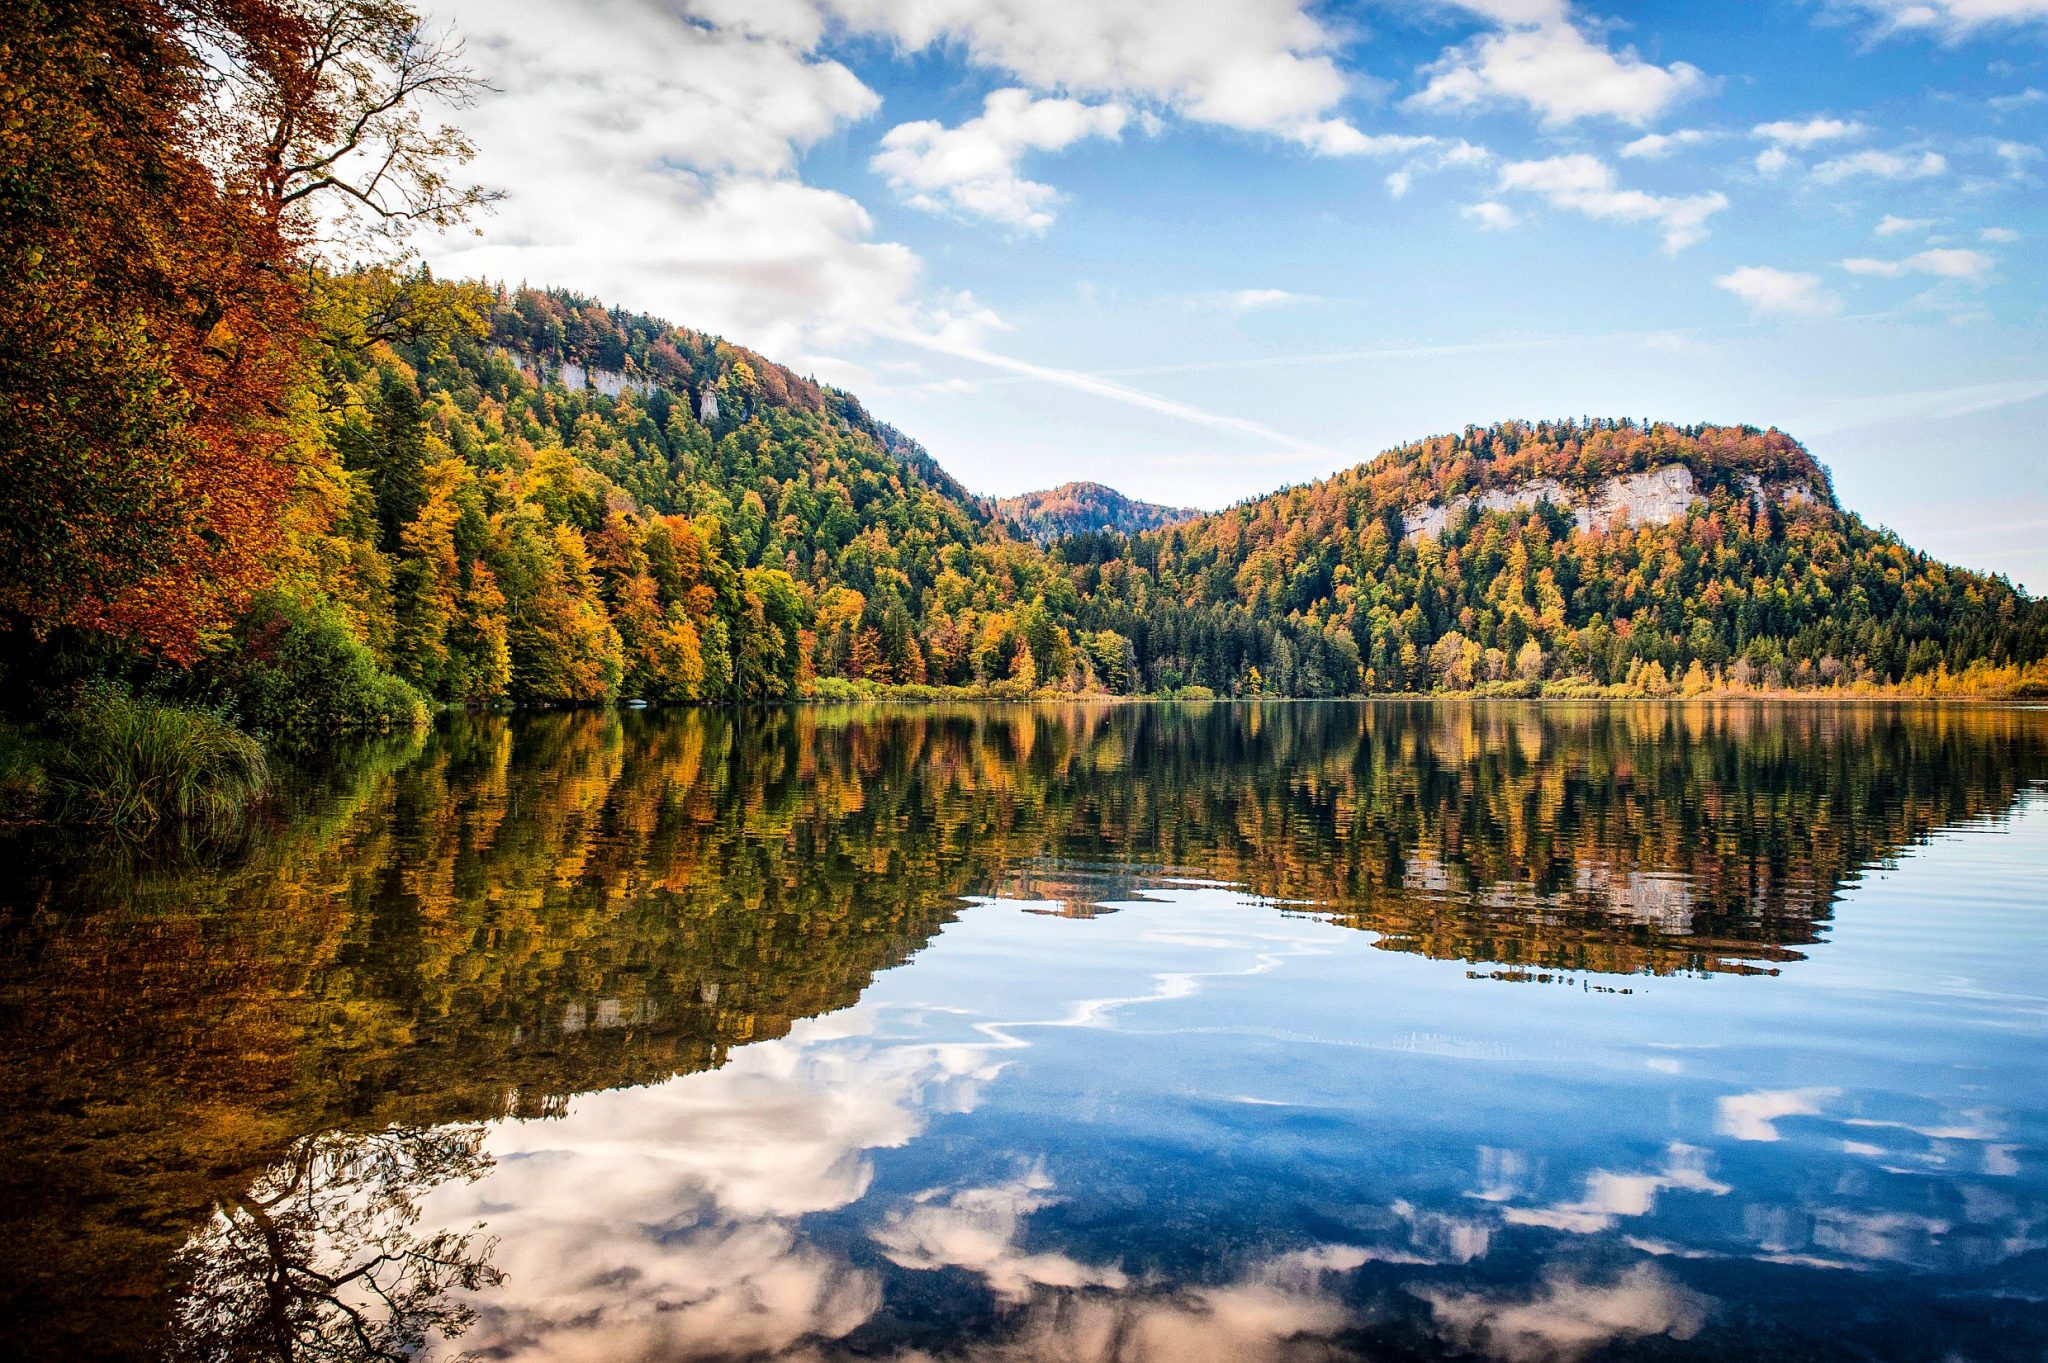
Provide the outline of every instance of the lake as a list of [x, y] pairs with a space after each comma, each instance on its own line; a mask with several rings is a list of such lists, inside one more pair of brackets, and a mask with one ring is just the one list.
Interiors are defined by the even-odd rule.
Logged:
[[222, 842], [118, 849], [16, 830], [0, 848], [1, 1305], [19, 1358], [974, 1360], [1877, 1359], [2040, 1360], [2048, 1349], [2048, 709], [1956, 706], [1501, 702], [882, 707], [468, 717], [295, 764], [256, 826]]

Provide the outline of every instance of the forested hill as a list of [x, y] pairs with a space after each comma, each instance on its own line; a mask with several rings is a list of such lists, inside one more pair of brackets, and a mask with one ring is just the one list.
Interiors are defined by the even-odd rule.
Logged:
[[43, 615], [18, 613], [7, 624], [65, 644], [19, 656], [3, 677], [15, 693], [59, 683], [75, 658], [157, 688], [230, 700], [242, 721], [265, 731], [377, 721], [407, 711], [404, 687], [449, 704], [777, 699], [910, 683], [991, 690], [1323, 695], [1495, 687], [1614, 688], [1647, 695], [1720, 686], [1897, 682], [2048, 654], [2048, 610], [1997, 579], [1940, 565], [1838, 508], [1823, 471], [1782, 432], [1593, 421], [1503, 425], [1417, 443], [1330, 478], [1159, 529], [1081, 531], [1036, 544], [855, 399], [717, 338], [557, 291], [507, 290], [374, 272], [321, 279], [311, 298], [307, 353], [275, 434], [295, 479], [270, 518], [237, 531], [274, 566], [259, 581], [107, 576], [103, 596], [16, 593]]
[[1041, 544], [1077, 534], [1108, 530], [1126, 533], [1159, 528], [1192, 520], [1203, 514], [1199, 509], [1167, 506], [1132, 499], [1113, 489], [1095, 482], [1075, 481], [1051, 489], [991, 500], [989, 504], [995, 516], [1018, 529], [1025, 536]]
[[663, 426], [678, 403], [702, 424], [716, 427], [721, 413], [735, 427], [751, 414], [779, 409], [826, 417], [863, 436], [907, 466], [915, 479], [942, 492], [975, 519], [984, 519], [979, 504], [917, 441], [869, 415], [853, 395], [817, 383], [740, 346], [645, 315], [607, 307], [568, 291], [522, 289], [499, 298], [488, 314], [487, 344], [505, 348], [528, 380], [559, 382], [564, 388], [617, 397], [628, 392], [645, 400], [650, 413]]
[[[869, 416], [855, 399], [714, 338], [563, 293], [522, 290], [481, 297], [476, 324], [328, 354], [330, 444], [348, 488], [310, 558], [332, 565], [307, 585], [339, 603], [382, 660], [444, 700], [582, 701], [617, 695], [664, 699], [803, 694], [837, 678], [858, 682], [1319, 695], [1572, 682], [1655, 690], [1710, 681], [1793, 686], [1882, 681], [2042, 656], [2045, 612], [1999, 580], [1937, 564], [1838, 508], [1825, 473], [1790, 436], [1771, 430], [1604, 421], [1501, 425], [1415, 443], [1328, 479], [1158, 529], [1049, 532], [1138, 506], [1086, 484], [1031, 500], [1039, 519], [968, 495], [920, 446]], [[410, 284], [449, 305], [462, 286]]]
[[[1682, 680], [1801, 686], [1922, 676], [1980, 661], [2031, 662], [2048, 650], [2048, 611], [2003, 580], [1941, 564], [1837, 506], [1826, 473], [1790, 435], [1750, 428], [1590, 420], [1504, 424], [1414, 443], [1329, 479], [1275, 493], [1180, 527], [1133, 537], [1083, 537], [1061, 545], [1095, 625], [1129, 633], [1156, 666], [1207, 679], [1230, 667], [1294, 693], [1341, 689], [1354, 665], [1366, 690], [1448, 689], [1572, 678], [1657, 692]], [[1238, 621], [1287, 623], [1294, 634], [1236, 655], [1186, 625], [1221, 612]]]

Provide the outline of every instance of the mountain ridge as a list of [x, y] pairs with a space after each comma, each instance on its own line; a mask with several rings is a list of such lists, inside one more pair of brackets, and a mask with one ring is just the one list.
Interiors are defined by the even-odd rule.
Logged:
[[1072, 480], [1048, 489], [1004, 497], [984, 499], [995, 517], [1019, 529], [1026, 537], [1044, 545], [1073, 534], [1109, 530], [1126, 533], [1159, 528], [1196, 519], [1205, 514], [1200, 508], [1171, 506], [1134, 499], [1105, 484], [1087, 480]]

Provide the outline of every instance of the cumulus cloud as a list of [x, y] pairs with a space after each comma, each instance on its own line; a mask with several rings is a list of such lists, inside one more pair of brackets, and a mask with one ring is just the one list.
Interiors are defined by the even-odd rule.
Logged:
[[1336, 1335], [1354, 1322], [1353, 1314], [1332, 1288], [1331, 1278], [1358, 1268], [1372, 1257], [1368, 1252], [1341, 1245], [1320, 1245], [1249, 1265], [1235, 1280], [1162, 1292], [1156, 1285], [1117, 1293], [1043, 1289], [1014, 1318], [1003, 1339], [966, 1345], [956, 1356], [964, 1363], [1112, 1363], [1239, 1363], [1243, 1361], [1331, 1356]]
[[1036, 90], [1154, 103], [1194, 121], [1279, 136], [1325, 154], [1358, 154], [1369, 150], [1369, 138], [1331, 112], [1348, 95], [1351, 84], [1334, 57], [1336, 38], [1297, 0], [1243, 0], [1227, 5], [1183, 6], [1163, 13], [1155, 0], [965, 0], [818, 0], [832, 15], [853, 31], [884, 37], [908, 52], [955, 44], [972, 65], [1004, 71]]
[[982, 115], [951, 129], [929, 120], [901, 124], [887, 132], [871, 164], [912, 205], [932, 211], [954, 210], [1041, 234], [1053, 222], [1052, 206], [1060, 196], [1052, 186], [1021, 178], [1018, 161], [1029, 151], [1057, 151], [1087, 138], [1118, 138], [1129, 119], [1129, 111], [1119, 104], [1089, 105], [1066, 98], [1035, 98], [1028, 90], [1009, 88], [987, 95]]
[[1949, 168], [1946, 159], [1937, 152], [1925, 152], [1916, 156], [1910, 153], [1864, 150], [1818, 164], [1812, 170], [1812, 178], [1819, 183], [1832, 184], [1859, 177], [1893, 180], [1921, 179], [1942, 174]]
[[464, 118], [480, 149], [474, 172], [509, 191], [484, 238], [449, 237], [427, 244], [429, 261], [442, 272], [509, 280], [536, 279], [639, 305], [792, 357], [863, 334], [875, 318], [908, 326], [928, 323], [918, 258], [902, 245], [875, 241], [869, 214], [850, 196], [804, 184], [795, 172], [800, 151], [877, 108], [879, 98], [845, 67], [795, 44], [760, 21], [727, 26], [684, 22], [664, 9], [631, 0], [545, 0], [513, 10], [481, 0], [451, 0], [447, 12], [465, 36], [473, 62], [498, 88]]
[[1495, 231], [1511, 229], [1519, 220], [1509, 207], [1496, 201], [1483, 201], [1464, 206], [1461, 210], [1463, 216], [1475, 222], [1481, 229]]
[[1996, 243], [2011, 243], [2020, 240], [2020, 234], [2012, 229], [2001, 227], [1987, 227], [1980, 230], [1979, 237], [1981, 241]]
[[1873, 230], [1873, 234], [1882, 237], [1887, 237], [1900, 234], [1923, 232], [1935, 226], [1935, 220], [1928, 218], [1908, 218], [1890, 214], [1886, 214]]
[[[426, 244], [427, 261], [442, 274], [551, 283], [663, 314], [826, 373], [856, 372], [832, 353], [879, 337], [1002, 364], [982, 348], [1002, 322], [986, 308], [933, 287], [918, 256], [903, 244], [876, 240], [873, 219], [852, 196], [804, 183], [798, 168], [803, 151], [877, 110], [878, 95], [819, 49], [829, 31], [882, 35], [911, 46], [958, 42], [970, 62], [1015, 68], [1029, 85], [1066, 85], [1068, 94], [1127, 91], [1188, 116], [1276, 133], [1319, 148], [1370, 150], [1376, 143], [1326, 115], [1346, 91], [1323, 30], [1288, 0], [1203, 8], [1162, 41], [1138, 0], [1073, 7], [938, 0], [915, 9], [857, 0], [530, 0], [516, 8], [482, 0], [450, 0], [446, 13], [465, 36], [473, 63], [497, 88], [463, 119], [478, 144], [477, 179], [511, 189], [485, 238], [448, 237]], [[1045, 214], [1043, 194], [1015, 172], [980, 183], [939, 177], [961, 146], [941, 131], [928, 145], [906, 147], [906, 168], [941, 179], [927, 194], [996, 213]], [[1113, 402], [1264, 437], [1265, 428], [1112, 385], [1076, 384]]]
[[1996, 264], [1993, 258], [1979, 251], [1957, 248], [1939, 248], [1926, 250], [1900, 260], [1865, 258], [1844, 259], [1841, 267], [1852, 273], [1894, 278], [1909, 274], [1923, 274], [1948, 279], [1981, 282]]
[[1658, 1193], [1668, 1190], [1685, 1190], [1724, 1196], [1731, 1188], [1711, 1178], [1706, 1171], [1706, 1151], [1680, 1142], [1668, 1146], [1664, 1168], [1659, 1172], [1627, 1173], [1598, 1169], [1587, 1175], [1583, 1195], [1577, 1200], [1534, 1207], [1509, 1207], [1502, 1215], [1511, 1224], [1542, 1226], [1577, 1234], [1589, 1234], [1612, 1229], [1621, 1218], [1644, 1216], [1653, 1210]]
[[1683, 197], [1663, 196], [1618, 187], [1613, 169], [1593, 155], [1581, 153], [1538, 160], [1513, 162], [1501, 168], [1499, 188], [1536, 194], [1553, 205], [1596, 218], [1653, 223], [1661, 229], [1666, 251], [1674, 253], [1706, 236], [1705, 219], [1727, 207], [1728, 199], [1718, 192]]
[[929, 1190], [912, 1199], [912, 1206], [892, 1212], [872, 1237], [885, 1256], [901, 1267], [917, 1270], [958, 1268], [982, 1277], [995, 1297], [1013, 1304], [1028, 1302], [1037, 1288], [1125, 1287], [1128, 1279], [1116, 1266], [1089, 1266], [1056, 1252], [1025, 1252], [1017, 1244], [1025, 1217], [1059, 1201], [1042, 1161], [1002, 1183], [953, 1191]]
[[1759, 153], [1755, 159], [1754, 164], [1759, 174], [1768, 178], [1777, 176], [1794, 163], [1794, 158], [1780, 146], [1771, 146]]
[[500, 1239], [495, 1261], [517, 1290], [482, 1292], [472, 1299], [479, 1321], [464, 1343], [485, 1353], [515, 1349], [552, 1358], [755, 1357], [777, 1355], [807, 1340], [840, 1339], [870, 1318], [883, 1300], [878, 1276], [804, 1240], [797, 1228], [800, 1217], [849, 1205], [867, 1194], [873, 1176], [868, 1152], [911, 1141], [931, 1110], [970, 1110], [1000, 1065], [973, 1046], [893, 1046], [868, 1039], [869, 1016], [856, 1012], [797, 1023], [787, 1038], [738, 1049], [724, 1068], [647, 1087], [584, 1095], [560, 1118], [494, 1123], [488, 1145], [497, 1167], [480, 1182], [437, 1189], [423, 1204], [427, 1224], [488, 1223]]
[[1711, 1301], [1677, 1284], [1651, 1265], [1637, 1265], [1606, 1284], [1591, 1284], [1563, 1272], [1553, 1272], [1539, 1289], [1528, 1295], [1459, 1290], [1438, 1284], [1409, 1290], [1430, 1304], [1438, 1333], [1458, 1348], [1510, 1363], [1568, 1363], [1618, 1340], [1663, 1336], [1688, 1341], [1703, 1327]]
[[1702, 130], [1694, 129], [1681, 129], [1667, 134], [1653, 133], [1634, 139], [1619, 149], [1619, 156], [1628, 159], [1664, 159], [1682, 147], [1709, 141], [1712, 135]]
[[1752, 136], [1783, 146], [1809, 147], [1823, 142], [1861, 137], [1867, 130], [1861, 123], [1817, 116], [1807, 120], [1785, 120], [1758, 124], [1752, 130]]
[[1716, 278], [1715, 285], [1743, 299], [1756, 316], [1828, 316], [1841, 310], [1841, 298], [1823, 288], [1819, 276], [1810, 273], [1790, 272], [1763, 266], [1743, 266]]
[[1806, 1088], [1795, 1090], [1771, 1090], [1750, 1092], [1723, 1097], [1717, 1100], [1715, 1133], [1750, 1142], [1775, 1142], [1781, 1138], [1774, 1122], [1785, 1117], [1818, 1115], [1822, 1100], [1836, 1095], [1838, 1090], [1831, 1088]]
[[1387, 176], [1385, 182], [1390, 194], [1396, 198], [1404, 197], [1416, 176], [1433, 173], [1454, 167], [1475, 168], [1491, 164], [1495, 158], [1489, 149], [1462, 139], [1445, 139], [1429, 137], [1414, 139], [1415, 147], [1401, 149], [1413, 152], [1401, 167]]
[[1701, 70], [1682, 61], [1663, 66], [1642, 59], [1631, 46], [1613, 50], [1573, 21], [1567, 0], [1453, 0], [1500, 26], [1450, 50], [1420, 72], [1428, 82], [1405, 102], [1411, 108], [1455, 111], [1502, 103], [1524, 105], [1536, 112], [1546, 124], [1560, 125], [1591, 117], [1606, 117], [1641, 126], [1677, 102], [1708, 87]]

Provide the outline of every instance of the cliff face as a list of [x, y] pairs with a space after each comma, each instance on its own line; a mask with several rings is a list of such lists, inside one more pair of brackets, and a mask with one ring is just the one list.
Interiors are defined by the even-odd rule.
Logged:
[[[1503, 512], [1529, 509], [1546, 502], [1570, 511], [1580, 532], [1617, 526], [1664, 525], [1679, 521], [1703, 495], [1703, 483], [1685, 462], [1673, 462], [1638, 472], [1614, 475], [1577, 490], [1553, 478], [1535, 478], [1513, 485], [1408, 507], [1402, 512], [1403, 542], [1439, 537], [1471, 509]], [[1738, 479], [1755, 507], [1771, 503], [1786, 507], [1820, 500], [1807, 479], [1743, 474]]]

